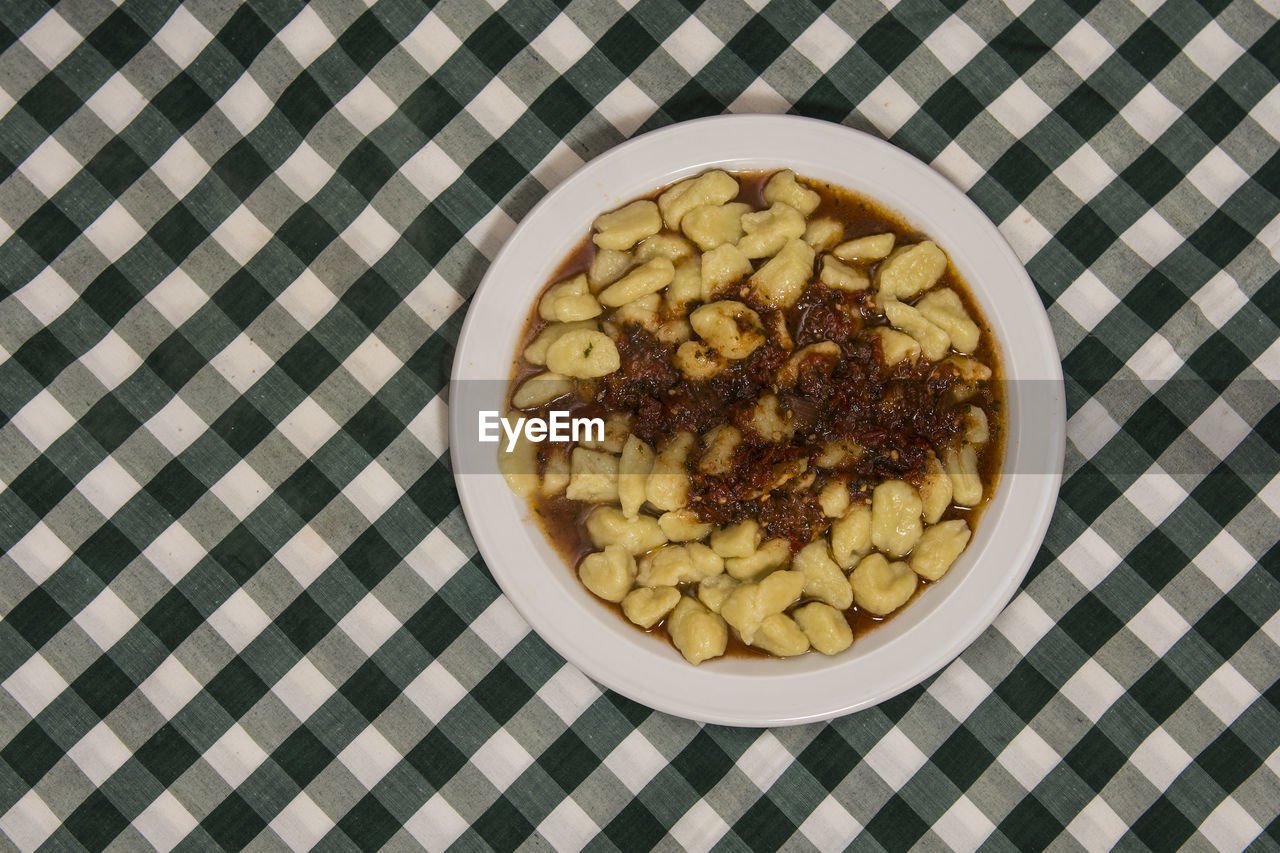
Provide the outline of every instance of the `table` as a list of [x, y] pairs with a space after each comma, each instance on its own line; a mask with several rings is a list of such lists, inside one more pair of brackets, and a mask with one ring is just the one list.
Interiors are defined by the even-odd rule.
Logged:
[[[14, 848], [31, 849], [754, 849], [1147, 849], [1273, 848], [1280, 843], [1280, 342], [1280, 32], [1274, 0], [900, 3], [628, 0], [554, 3], [283, 2], [16, 0], [0, 9], [0, 830]], [[583, 161], [644, 130], [719, 112], [795, 112], [879, 133], [948, 176], [989, 215], [1025, 262], [1051, 319], [1069, 385], [1066, 475], [1051, 530], [1020, 592], [992, 627], [941, 673], [883, 705], [825, 723], [769, 730], [721, 728], [669, 717], [596, 687], [534, 636], [491, 580], [456, 502], [447, 453], [447, 373], [468, 297], [515, 222]]]

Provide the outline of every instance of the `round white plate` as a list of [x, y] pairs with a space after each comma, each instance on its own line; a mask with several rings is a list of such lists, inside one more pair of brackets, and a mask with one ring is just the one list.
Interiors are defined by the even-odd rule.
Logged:
[[[504, 593], [550, 646], [598, 683], [657, 710], [709, 723], [758, 726], [794, 724], [829, 718], [874, 705], [922, 681], [945, 666], [988, 627], [1016, 591], [1041, 543], [1053, 510], [1061, 476], [1065, 429], [1065, 408], [1060, 361], [1045, 312], [1021, 263], [985, 215], [947, 180], [906, 153], [877, 138], [840, 125], [798, 117], [747, 115], [709, 118], [677, 124], [635, 138], [594, 159], [548, 194], [517, 227], [477, 289], [458, 343], [450, 389], [451, 456], [461, 503], [481, 554]], [[807, 178], [828, 181], [871, 196], [940, 243], [976, 295], [1000, 344], [1007, 383], [1008, 428], [1003, 477], [971, 544], [949, 573], [898, 615], [833, 658], [814, 653], [790, 660], [731, 658], [690, 666], [665, 642], [634, 629], [582, 587], [496, 471], [496, 445], [477, 443], [479, 411], [500, 410], [516, 344], [535, 296], [567, 254], [584, 239], [595, 216], [626, 201], [714, 167], [736, 170], [789, 168]]]

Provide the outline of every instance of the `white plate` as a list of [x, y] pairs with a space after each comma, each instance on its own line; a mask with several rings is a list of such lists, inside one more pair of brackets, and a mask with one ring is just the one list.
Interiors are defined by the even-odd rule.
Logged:
[[[939, 671], [988, 627], [1017, 589], [1041, 543], [1053, 509], [1061, 476], [1065, 429], [1061, 366], [1045, 312], [1020, 261], [983, 213], [943, 177], [889, 143], [840, 125], [796, 117], [749, 115], [716, 117], [677, 124], [638, 137], [593, 160], [549, 193], [517, 227], [477, 290], [460, 337], [452, 373], [450, 405], [451, 453], [460, 500], [481, 554], [506, 595], [550, 646], [597, 682], [651, 708], [709, 723], [759, 726], [803, 723], [841, 715], [888, 699]], [[940, 243], [975, 293], [1001, 345], [1007, 381], [1008, 434], [1003, 478], [971, 544], [946, 577], [888, 622], [833, 658], [814, 653], [788, 660], [729, 658], [691, 667], [666, 643], [627, 626], [615, 612], [585, 591], [496, 471], [494, 444], [476, 444], [478, 411], [500, 409], [515, 347], [534, 297], [565, 256], [582, 241], [597, 214], [712, 166], [735, 170], [790, 168], [802, 176], [828, 181], [872, 196]]]

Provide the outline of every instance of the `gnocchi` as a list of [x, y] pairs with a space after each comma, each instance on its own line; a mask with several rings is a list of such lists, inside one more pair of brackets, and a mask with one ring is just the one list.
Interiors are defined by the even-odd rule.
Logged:
[[726, 244], [736, 244], [743, 235], [741, 219], [751, 208], [746, 203], [728, 203], [716, 205], [701, 205], [690, 210], [682, 219], [681, 228], [684, 234], [705, 252]]
[[668, 511], [659, 516], [659, 525], [664, 535], [672, 542], [683, 542], [705, 539], [714, 528], [712, 524], [700, 521], [696, 513], [688, 508], [683, 508], [676, 510]]
[[552, 496], [564, 493], [571, 479], [571, 468], [568, 455], [554, 450], [547, 453], [539, 491], [544, 496]]
[[775, 539], [762, 543], [756, 550], [749, 554], [725, 558], [725, 569], [734, 578], [744, 580], [753, 578], [767, 571], [778, 568], [786, 564], [790, 557], [790, 548], [786, 540]]
[[864, 503], [852, 507], [839, 519], [833, 523], [830, 534], [832, 554], [838, 565], [847, 570], [853, 568], [857, 561], [870, 552], [872, 543], [871, 532], [872, 510], [870, 504]]
[[666, 226], [673, 230], [679, 230], [684, 215], [699, 206], [711, 204], [723, 204], [732, 200], [738, 195], [739, 187], [737, 180], [724, 171], [714, 170], [678, 183], [659, 196], [657, 203]]
[[[546, 511], [548, 533], [581, 556], [574, 571], [587, 592], [619, 609], [630, 622], [667, 640], [684, 661], [697, 666], [738, 648], [779, 657], [840, 654], [876, 622], [909, 602], [921, 585], [942, 581], [973, 538], [972, 526], [994, 484], [1001, 452], [1003, 387], [995, 373], [996, 347], [942, 247], [872, 207], [846, 203], [843, 192], [782, 170], [765, 175], [711, 170], [598, 215], [585, 247], [539, 295], [508, 392], [500, 470], [515, 493]], [[516, 425], [562, 406], [602, 418], [604, 432], [544, 445]]]
[[667, 631], [674, 645], [690, 664], [697, 665], [705, 660], [723, 655], [728, 643], [728, 630], [724, 619], [707, 608], [694, 598], [683, 595], [667, 619]]
[[972, 445], [966, 444], [958, 449], [950, 447], [944, 451], [942, 459], [943, 465], [951, 481], [953, 501], [958, 505], [969, 507], [975, 506], [982, 500], [983, 490], [980, 473], [978, 469], [976, 450]]
[[815, 191], [799, 183], [794, 172], [790, 170], [781, 170], [773, 175], [766, 184], [763, 191], [763, 198], [772, 204], [784, 203], [805, 216], [811, 215], [821, 202], [821, 196]]
[[952, 347], [958, 352], [964, 354], [971, 354], [977, 349], [980, 339], [980, 332], [977, 326], [969, 316], [957, 294], [949, 288], [941, 288], [930, 292], [921, 297], [915, 306], [927, 320], [945, 331], [950, 338]]
[[778, 657], [787, 657], [802, 654], [809, 650], [809, 640], [804, 632], [791, 617], [783, 613], [773, 613], [763, 619], [756, 632], [753, 644]]
[[744, 558], [755, 554], [761, 544], [761, 535], [758, 523], [754, 520], [749, 519], [742, 522], [730, 525], [713, 532], [710, 538], [710, 544], [714, 551], [724, 558]]
[[656, 257], [631, 271], [602, 291], [598, 298], [601, 305], [614, 308], [621, 306], [647, 295], [660, 291], [674, 280], [675, 266], [668, 257]]
[[811, 278], [815, 255], [813, 248], [796, 236], [787, 240], [782, 247], [751, 279], [755, 293], [761, 301], [774, 307], [788, 308], [794, 305]]
[[546, 364], [546, 355], [550, 346], [563, 335], [570, 332], [582, 330], [598, 330], [598, 323], [594, 320], [587, 320], [568, 323], [551, 323], [545, 327], [524, 351], [524, 358], [528, 363], [541, 366]]
[[707, 252], [702, 256], [700, 272], [701, 297], [703, 302], [710, 302], [729, 287], [751, 273], [753, 269], [751, 261], [734, 244], [726, 243]]
[[926, 241], [896, 249], [879, 265], [876, 279], [878, 291], [882, 297], [906, 300], [935, 285], [947, 267], [947, 257], [934, 242]]
[[917, 588], [917, 576], [904, 561], [891, 562], [881, 553], [872, 553], [860, 561], [851, 574], [850, 581], [855, 601], [860, 608], [877, 615], [887, 615], [905, 604]]
[[852, 604], [853, 593], [850, 585], [840, 567], [829, 554], [827, 544], [824, 540], [816, 540], [797, 552], [792, 564], [793, 570], [798, 571], [805, 576], [803, 592], [806, 597], [823, 602], [841, 611], [848, 609]]
[[806, 228], [803, 214], [788, 204], [776, 202], [768, 210], [744, 214], [741, 218], [741, 225], [744, 235], [737, 243], [738, 249], [749, 259], [769, 258], [777, 254], [790, 240], [802, 237]]
[[870, 285], [870, 281], [866, 275], [847, 265], [832, 255], [824, 255], [822, 262], [822, 268], [818, 279], [829, 287], [850, 292], [866, 290]]
[[589, 291], [594, 294], [604, 289], [608, 285], [618, 280], [632, 266], [634, 259], [632, 255], [626, 252], [610, 249], [599, 249], [586, 272]]
[[823, 217], [810, 220], [803, 236], [803, 240], [819, 252], [829, 250], [841, 240], [845, 227], [835, 219]]
[[629, 519], [637, 518], [641, 507], [647, 498], [646, 488], [648, 477], [652, 470], [655, 453], [644, 441], [633, 434], [627, 437], [622, 449], [618, 471], [618, 490], [620, 507], [624, 516]]
[[894, 233], [884, 233], [859, 237], [842, 243], [834, 248], [833, 252], [838, 259], [845, 261], [864, 261], [877, 260], [887, 257], [893, 249], [896, 239]]
[[962, 519], [954, 519], [931, 526], [922, 536], [911, 556], [910, 566], [915, 573], [926, 580], [933, 581], [939, 580], [949, 569], [969, 541], [970, 533], [967, 523]]
[[656, 519], [645, 514], [629, 519], [617, 508], [602, 504], [591, 511], [584, 524], [592, 544], [601, 549], [613, 544], [622, 546], [632, 555], [642, 554], [666, 543], [666, 539]]
[[697, 589], [697, 598], [711, 611], [718, 614], [724, 602], [738, 585], [738, 581], [728, 574], [719, 574], [702, 579], [699, 583]]
[[896, 300], [891, 299], [884, 302], [882, 306], [886, 316], [893, 327], [915, 339], [924, 357], [931, 361], [938, 361], [947, 354], [951, 346], [950, 337], [945, 331], [925, 318], [923, 314], [913, 307]]
[[709, 346], [726, 359], [742, 359], [748, 356], [765, 341], [759, 314], [742, 303], [730, 300], [723, 300], [700, 306], [688, 316], [693, 330]]
[[614, 211], [598, 216], [593, 225], [596, 232], [593, 236], [593, 242], [602, 249], [619, 250], [629, 249], [641, 240], [658, 232], [663, 224], [657, 205], [650, 200], [639, 200]]
[[676, 606], [682, 598], [680, 592], [672, 586], [663, 587], [638, 587], [632, 590], [622, 599], [621, 606], [624, 614], [629, 620], [645, 629], [652, 628], [665, 618]]
[[579, 329], [562, 334], [547, 350], [547, 365], [553, 373], [566, 377], [591, 378], [602, 376], [617, 370], [620, 366], [620, 356], [612, 339], [602, 332], [588, 329]]
[[673, 360], [674, 366], [688, 379], [698, 381], [712, 378], [727, 367], [727, 362], [721, 355], [703, 342], [689, 340], [680, 344]]
[[910, 552], [923, 533], [922, 517], [923, 504], [915, 488], [901, 480], [890, 480], [877, 485], [873, 493], [871, 508], [871, 541], [874, 547], [890, 556], [901, 557]]
[[[499, 453], [498, 462], [499, 471], [503, 476], [511, 490], [520, 497], [528, 497], [539, 488], [540, 483], [537, 471], [537, 461], [538, 445], [521, 432], [511, 447]], [[509, 414], [505, 419], [509, 424], [515, 422], [515, 416]]]
[[669, 544], [641, 557], [637, 562], [636, 580], [644, 586], [672, 586], [697, 583], [703, 579], [717, 575], [724, 571], [724, 561], [704, 544], [695, 542], [687, 545]]
[[842, 612], [827, 604], [820, 602], [813, 602], [797, 608], [793, 611], [792, 616], [798, 626], [805, 634], [812, 648], [826, 655], [834, 655], [848, 648], [853, 642], [852, 630]]
[[584, 585], [593, 593], [601, 598], [611, 602], [621, 602], [632, 589], [636, 577], [637, 567], [635, 558], [620, 545], [609, 545], [604, 550], [586, 555], [579, 564], [578, 573]]
[[548, 370], [534, 376], [522, 383], [512, 397], [512, 405], [519, 409], [527, 409], [545, 405], [572, 392], [572, 384], [567, 377], [559, 373]]
[[735, 588], [724, 601], [719, 614], [735, 628], [745, 644], [752, 645], [763, 621], [769, 616], [780, 613], [800, 598], [804, 584], [804, 576], [797, 572], [778, 570], [770, 574], [758, 583], [745, 583]]
[[605, 503], [618, 501], [619, 458], [612, 454], [585, 448], [580, 446], [572, 451], [569, 480], [565, 494], [569, 499], [594, 503]]
[[658, 451], [646, 483], [646, 499], [656, 508], [666, 511], [681, 509], [687, 505], [690, 487], [690, 477], [685, 468], [686, 460], [694, 445], [695, 439], [692, 433], [682, 431]]
[[573, 322], [588, 320], [599, 315], [602, 310], [601, 305], [591, 293], [586, 274], [581, 274], [551, 287], [539, 302], [539, 314], [544, 321]]

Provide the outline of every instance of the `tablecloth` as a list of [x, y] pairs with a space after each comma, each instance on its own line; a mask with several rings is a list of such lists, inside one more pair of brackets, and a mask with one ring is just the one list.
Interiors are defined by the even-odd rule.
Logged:
[[[1275, 0], [906, 0], [885, 6], [865, 0], [592, 0], [503, 2], [135, 0], [6, 0], [0, 17], [0, 833], [17, 849], [844, 849], [1275, 849], [1280, 843], [1280, 342], [1280, 31]], [[793, 112], [879, 134], [942, 172], [983, 208], [1024, 260], [1051, 320], [1069, 392], [1066, 473], [1049, 534], [1017, 595], [991, 628], [937, 676], [876, 707], [820, 724], [762, 730], [697, 725], [600, 689], [538, 640], [493, 582], [458, 506], [448, 458], [447, 375], [468, 298], [515, 222], [577, 166], [633, 135], [684, 119], [727, 112]]]

